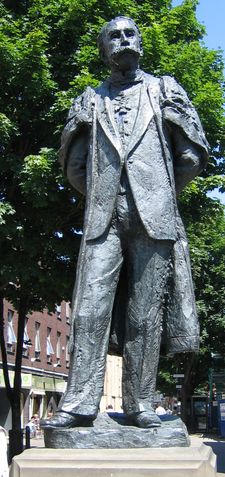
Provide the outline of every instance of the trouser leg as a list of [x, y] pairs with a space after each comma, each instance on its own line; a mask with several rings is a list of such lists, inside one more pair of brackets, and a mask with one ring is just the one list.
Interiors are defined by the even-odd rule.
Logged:
[[161, 331], [161, 310], [172, 245], [170, 241], [158, 241], [150, 239], [144, 231], [142, 236], [136, 237], [130, 243], [128, 260], [129, 280], [129, 296], [126, 323], [126, 331], [123, 362], [123, 380], [122, 384], [123, 394], [123, 406], [124, 410], [127, 414], [131, 414], [150, 409], [155, 390], [160, 347]]
[[119, 239], [115, 230], [111, 228], [108, 234], [94, 241], [87, 242], [84, 249], [83, 263], [77, 276], [78, 284], [76, 289], [75, 306], [73, 311], [74, 329], [74, 348], [71, 354], [67, 391], [61, 401], [58, 410], [75, 414], [93, 416], [97, 414], [103, 390], [106, 358], [109, 336], [113, 303], [122, 262], [122, 253]]

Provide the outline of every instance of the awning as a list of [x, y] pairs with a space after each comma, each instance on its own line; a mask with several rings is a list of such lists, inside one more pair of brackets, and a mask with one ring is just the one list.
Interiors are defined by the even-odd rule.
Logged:
[[38, 389], [31, 389], [31, 395], [38, 395], [45, 396], [46, 394], [44, 390]]

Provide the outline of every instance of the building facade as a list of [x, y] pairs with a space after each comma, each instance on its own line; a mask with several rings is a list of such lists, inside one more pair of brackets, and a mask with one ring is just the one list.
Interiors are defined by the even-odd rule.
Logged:
[[[28, 422], [32, 415], [37, 414], [40, 418], [45, 417], [50, 412], [54, 412], [64, 391], [65, 391], [69, 367], [69, 349], [70, 317], [71, 311], [69, 303], [64, 302], [56, 306], [55, 313], [49, 313], [46, 309], [42, 312], [36, 312], [27, 315], [24, 334], [23, 356], [22, 365], [21, 419], [22, 427]], [[105, 379], [104, 394], [101, 402], [100, 411], [110, 410], [121, 411], [121, 358], [108, 355]], [[13, 385], [17, 337], [18, 315], [10, 303], [5, 300], [4, 305], [5, 339], [10, 380]], [[11, 429], [11, 412], [5, 389], [1, 357], [0, 358], [0, 425], [7, 429]]]
[[[56, 306], [56, 312], [51, 314], [45, 309], [43, 313], [38, 312], [27, 314], [24, 335], [22, 366], [21, 420], [23, 426], [27, 423], [32, 415], [37, 413], [39, 417], [45, 416], [48, 411], [54, 411], [66, 386], [69, 364], [69, 344], [70, 322], [70, 307], [68, 303], [62, 302], [60, 306]], [[10, 303], [5, 300], [4, 305], [5, 335], [5, 341], [7, 349], [7, 357], [9, 369], [10, 380], [13, 384], [17, 337], [18, 315]], [[2, 368], [2, 364], [0, 361], [0, 399], [1, 403], [0, 412], [0, 424], [8, 430], [11, 426], [11, 413], [9, 404], [6, 395]]]

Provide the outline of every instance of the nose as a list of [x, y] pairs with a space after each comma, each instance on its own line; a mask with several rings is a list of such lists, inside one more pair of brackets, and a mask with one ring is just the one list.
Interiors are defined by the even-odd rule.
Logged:
[[121, 44], [124, 45], [129, 45], [129, 40], [126, 35], [126, 33], [122, 31], [121, 34]]

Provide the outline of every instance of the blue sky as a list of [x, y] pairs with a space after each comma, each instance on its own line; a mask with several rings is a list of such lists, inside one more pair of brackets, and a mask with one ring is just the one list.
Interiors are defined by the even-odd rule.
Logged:
[[[204, 40], [206, 46], [211, 49], [216, 49], [221, 48], [223, 51], [223, 56], [225, 60], [225, 0], [199, 0], [199, 4], [196, 11], [198, 20], [205, 25], [206, 29], [206, 34]], [[214, 191], [209, 194], [212, 197], [216, 197], [220, 198], [221, 202], [225, 204], [225, 194], [220, 194], [216, 191]], [[183, 0], [173, 0], [173, 7], [181, 4]]]
[[[197, 16], [198, 20], [206, 26], [207, 34], [204, 39], [206, 45], [210, 48], [214, 48], [216, 49], [220, 47], [225, 52], [225, 36], [224, 32], [225, 12], [225, 0], [199, 0], [199, 4], [197, 8]], [[183, 0], [173, 0], [173, 5], [176, 6], [181, 4]]]

